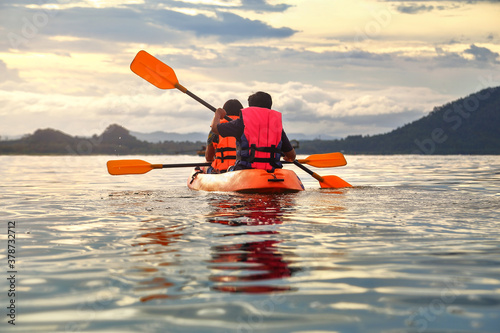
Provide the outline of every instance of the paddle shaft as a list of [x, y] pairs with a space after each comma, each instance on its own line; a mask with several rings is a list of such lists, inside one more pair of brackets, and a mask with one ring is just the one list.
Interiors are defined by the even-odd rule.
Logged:
[[296, 159], [293, 163], [294, 164], [298, 167], [302, 169], [304, 171], [309, 174], [317, 180], [321, 182], [323, 181], [323, 177], [320, 176], [297, 161]]
[[185, 167], [209, 166], [212, 164], [209, 162], [205, 162], [203, 163], [189, 163], [169, 164], [152, 164], [151, 168], [154, 169], [170, 168]]
[[[212, 162], [205, 162], [201, 163], [190, 163], [168, 164], [151, 164], [151, 168], [153, 169], [172, 168], [183, 167], [210, 166]], [[286, 164], [294, 164], [315, 178], [320, 181], [323, 181], [322, 177], [312, 171], [299, 162], [301, 161], [301, 160], [296, 160], [292, 162], [282, 160], [281, 163]], [[307, 163], [307, 161], [302, 160], [303, 161], [305, 162], [302, 163]]]
[[[205, 101], [186, 89], [186, 94], [194, 99], [215, 113], [217, 109]], [[226, 115], [224, 118], [224, 119], [228, 121], [232, 121], [233, 119]]]
[[[186, 90], [186, 94], [194, 99], [205, 106], [211, 110], [211, 111], [216, 112], [216, 108], [206, 102], [188, 90]], [[232, 118], [227, 117], [230, 119]]]
[[[213, 106], [208, 103], [193, 93], [183, 86], [180, 84], [179, 83], [175, 84], [175, 86], [176, 88], [185, 93], [192, 98], [209, 109], [215, 113], [217, 109]], [[228, 121], [234, 120], [227, 116], [227, 115], [223, 118], [226, 119]]]
[[[168, 164], [151, 164], [151, 169], [173, 168], [181, 167], [185, 167], [210, 166], [212, 162], [205, 162], [201, 163], [190, 163]], [[301, 168], [312, 175], [315, 173], [300, 164], [299, 160], [297, 160], [293, 162], [285, 161], [281, 161], [281, 163], [286, 164], [295, 164]]]

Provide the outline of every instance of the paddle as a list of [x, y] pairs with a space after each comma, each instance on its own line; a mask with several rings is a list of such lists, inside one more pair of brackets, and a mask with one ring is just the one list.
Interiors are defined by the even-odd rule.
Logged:
[[[180, 84], [173, 69], [145, 51], [141, 49], [132, 62], [130, 67], [132, 71], [152, 84], [161, 89], [172, 89], [176, 88], [185, 93], [214, 112], [217, 109], [192, 93]], [[313, 172], [295, 160], [293, 163], [308, 173], [320, 182], [320, 186], [323, 188], [327, 188], [350, 187], [351, 185], [344, 181], [341, 183], [333, 180], [340, 177], [332, 176], [328, 176], [322, 177]], [[232, 119], [227, 116], [224, 118], [230, 122]]]
[[136, 159], [131, 160], [111, 160], [107, 162], [107, 166], [108, 172], [112, 175], [140, 174], [146, 173], [154, 169], [185, 167], [208, 166], [212, 164], [208, 162], [204, 163], [194, 163], [172, 164], [152, 164], [142, 160]]
[[[208, 166], [212, 164], [208, 162], [204, 163], [192, 163], [170, 164], [152, 164], [142, 160], [134, 159], [132, 160], [111, 160], [107, 162], [108, 172], [112, 175], [143, 174], [155, 169], [170, 168], [185, 167]], [[340, 153], [329, 153], [327, 154], [321, 154], [311, 155], [303, 159], [299, 159], [298, 162], [308, 164], [317, 167], [333, 167], [347, 165], [344, 156]], [[289, 162], [283, 161], [283, 163], [293, 163]]]
[[331, 175], [325, 176], [321, 176], [312, 171], [301, 164], [296, 160], [293, 163], [300, 168], [309, 174], [314, 178], [319, 181], [321, 188], [335, 188], [352, 187], [352, 185], [351, 185], [339, 177], [337, 176]]
[[337, 167], [341, 166], [345, 166], [347, 163], [343, 154], [339, 152], [334, 153], [318, 154], [311, 155], [303, 159], [299, 159], [298, 162], [320, 168]]
[[[173, 69], [150, 54], [143, 50], [140, 50], [130, 65], [131, 70], [139, 76], [157, 87], [161, 89], [178, 89], [184, 93], [185, 93], [215, 113], [216, 108], [206, 102], [188, 90], [180, 84]], [[230, 122], [232, 120], [228, 115], [224, 118]]]

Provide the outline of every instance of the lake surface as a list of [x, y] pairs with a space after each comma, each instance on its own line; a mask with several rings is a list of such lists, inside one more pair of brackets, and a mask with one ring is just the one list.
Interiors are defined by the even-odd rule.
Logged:
[[[121, 156], [41, 156], [0, 156], [1, 249], [2, 269], [0, 278], [2, 318], [0, 331], [27, 332], [500, 332], [500, 156], [346, 156], [348, 166], [313, 170], [322, 175], [338, 175], [355, 187], [341, 190], [319, 189], [318, 181], [292, 166], [304, 183], [306, 192], [276, 196], [196, 192], [185, 187], [189, 168], [155, 170], [143, 175], [109, 176], [105, 166], [106, 160], [128, 158]], [[153, 163], [195, 162], [202, 159], [194, 156], [132, 156]], [[8, 268], [8, 224], [14, 220], [15, 227], [15, 264]], [[9, 306], [15, 300], [15, 327], [9, 324]], [[8, 296], [8, 289], [15, 288], [15, 296]]]

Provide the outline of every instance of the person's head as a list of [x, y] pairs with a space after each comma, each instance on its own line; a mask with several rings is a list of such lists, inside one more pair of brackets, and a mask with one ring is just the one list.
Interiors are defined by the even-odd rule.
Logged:
[[272, 103], [272, 99], [271, 97], [268, 93], [260, 91], [249, 96], [248, 101], [249, 106], [252, 107], [259, 107], [271, 109]]
[[240, 114], [241, 109], [243, 109], [243, 105], [237, 100], [236, 99], [227, 100], [223, 107], [224, 110], [226, 111], [227, 115], [234, 116], [239, 116]]

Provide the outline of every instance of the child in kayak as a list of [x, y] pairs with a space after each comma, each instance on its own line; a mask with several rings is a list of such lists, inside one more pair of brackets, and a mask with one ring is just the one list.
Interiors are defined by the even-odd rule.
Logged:
[[222, 123], [221, 120], [227, 113], [224, 108], [217, 109], [212, 122], [211, 127], [213, 132], [223, 138], [232, 137], [236, 138], [236, 162], [232, 170], [251, 169], [261, 169], [272, 171], [276, 168], [283, 168], [280, 159], [284, 154], [284, 160], [292, 162], [296, 157], [296, 153], [283, 129], [281, 113], [271, 109], [272, 103], [272, 98], [268, 93], [262, 92], [258, 92], [249, 96], [248, 101], [249, 107], [241, 110], [241, 117], [230, 122]]
[[[234, 165], [236, 161], [236, 138], [232, 137], [227, 137], [223, 138], [211, 131], [209, 132], [205, 154], [206, 162], [212, 162], [211, 166], [207, 168], [206, 173], [221, 173], [226, 172], [228, 168]], [[223, 107], [229, 117], [233, 119], [239, 118], [241, 110], [243, 107], [239, 101], [235, 99], [231, 99], [226, 102]], [[224, 119], [221, 119], [221, 123], [229, 122]]]

